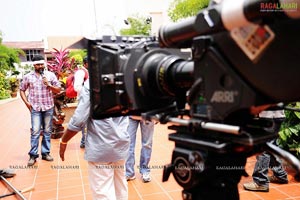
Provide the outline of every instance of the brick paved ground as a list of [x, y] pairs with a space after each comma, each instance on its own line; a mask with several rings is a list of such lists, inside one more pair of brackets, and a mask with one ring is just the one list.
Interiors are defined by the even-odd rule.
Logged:
[[[28, 158], [29, 142], [30, 116], [28, 111], [21, 99], [17, 98], [12, 100], [0, 101], [0, 130], [1, 128], [0, 141], [1, 155], [0, 168], [7, 168], [14, 169], [16, 173], [16, 177], [8, 179], [14, 186], [20, 190], [29, 186], [33, 185], [35, 189], [31, 192], [25, 193], [24, 196], [28, 199], [32, 200], [51, 199], [91, 199], [91, 195], [87, 178], [87, 167], [86, 163], [83, 159], [84, 150], [79, 148], [80, 134], [75, 136], [68, 145], [65, 162], [61, 162], [58, 155], [58, 150], [59, 144], [57, 139], [52, 139], [52, 148], [51, 153], [55, 160], [50, 163], [39, 159], [34, 168], [26, 168]], [[139, 199], [148, 200], [156, 199], [163, 200], [181, 199], [181, 189], [171, 175], [169, 182], [162, 183], [162, 166], [169, 163], [174, 146], [173, 142], [168, 141], [168, 135], [169, 131], [166, 126], [160, 125], [156, 125], [154, 137], [153, 153], [150, 165], [157, 169], [152, 169], [152, 182], [144, 184], [139, 177], [136, 180], [129, 182], [129, 200], [135, 200]], [[294, 181], [293, 174], [291, 170], [289, 176], [290, 183], [286, 185], [282, 185], [270, 184], [270, 193], [249, 192], [242, 189], [242, 184], [250, 180], [251, 177], [245, 178], [243, 177], [239, 185], [240, 200], [249, 200], [286, 199], [293, 200], [300, 199], [300, 184]], [[251, 175], [255, 161], [255, 157], [249, 157], [246, 167], [246, 171]], [[0, 183], [0, 195], [8, 192], [6, 187]], [[135, 156], [139, 156], [139, 145]], [[15, 199], [15, 197], [10, 197], [6, 200]], [[69, 118], [70, 112], [67, 117]]]

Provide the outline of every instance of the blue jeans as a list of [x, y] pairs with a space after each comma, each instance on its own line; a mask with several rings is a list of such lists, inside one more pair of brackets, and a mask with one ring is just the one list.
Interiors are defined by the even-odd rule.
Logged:
[[154, 130], [154, 124], [153, 122], [134, 120], [130, 118], [129, 123], [128, 129], [127, 129], [130, 136], [130, 141], [129, 154], [125, 164], [126, 170], [126, 176], [134, 176], [135, 174], [134, 165], [135, 167], [135, 153], [136, 135], [138, 126], [140, 125], [141, 131], [141, 140], [142, 144], [140, 156], [140, 160], [138, 168], [139, 168], [139, 172], [142, 174], [146, 172], [150, 172], [149, 165], [150, 160], [152, 151], [152, 142]]
[[[266, 186], [268, 187], [269, 183], [268, 177], [268, 173], [269, 169], [271, 169], [273, 173], [273, 175], [282, 180], [287, 180], [287, 173], [283, 168], [281, 160], [273, 155], [267, 152], [263, 152], [263, 153], [257, 156], [256, 159], [257, 159], [254, 170], [252, 175], [253, 179], [253, 181], [259, 185]], [[279, 130], [282, 122], [285, 118], [274, 118], [273, 121], [273, 126], [267, 129], [266, 130], [273, 133], [278, 133]]]
[[268, 170], [271, 169], [273, 173], [273, 175], [280, 179], [281, 180], [287, 180], [287, 172], [283, 169], [282, 165], [281, 160], [271, 154], [267, 152], [263, 152], [263, 153], [259, 155], [256, 157], [257, 161], [252, 175], [253, 177], [253, 181], [257, 183], [258, 185], [267, 186], [268, 186], [269, 182], [268, 177]]
[[37, 111], [32, 109], [31, 114], [31, 148], [28, 154], [29, 154], [30, 157], [34, 157], [35, 158], [39, 157], [38, 150], [40, 134], [41, 130], [43, 131], [43, 136], [41, 146], [41, 155], [45, 155], [50, 153], [51, 142], [52, 126], [53, 112], [53, 108], [46, 111]]

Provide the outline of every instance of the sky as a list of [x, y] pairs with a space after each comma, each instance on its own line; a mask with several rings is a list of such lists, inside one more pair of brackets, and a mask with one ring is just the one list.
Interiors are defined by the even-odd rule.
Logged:
[[92, 36], [104, 34], [112, 34], [118, 32], [119, 28], [125, 28], [124, 19], [134, 14], [148, 15], [149, 12], [161, 12], [167, 10], [171, 1], [173, 0], [0, 0], [0, 30], [2, 33], [4, 41], [41, 41], [47, 36]]

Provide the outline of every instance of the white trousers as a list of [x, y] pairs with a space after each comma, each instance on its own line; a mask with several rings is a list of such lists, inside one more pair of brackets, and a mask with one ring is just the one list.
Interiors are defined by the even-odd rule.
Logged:
[[121, 159], [121, 161], [105, 163], [103, 162], [88, 162], [88, 174], [90, 186], [91, 190], [92, 190], [93, 200], [128, 200], [128, 186], [127, 181], [125, 175], [125, 161]]

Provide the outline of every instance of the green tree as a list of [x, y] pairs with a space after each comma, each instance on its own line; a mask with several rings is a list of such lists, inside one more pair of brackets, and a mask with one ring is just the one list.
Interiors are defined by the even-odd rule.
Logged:
[[121, 35], [143, 35], [147, 36], [150, 35], [151, 29], [151, 22], [146, 17], [140, 16], [136, 14], [132, 16], [127, 18], [126, 22], [130, 27], [126, 29], [121, 29], [120, 32]]
[[174, 0], [171, 4], [168, 10], [168, 15], [173, 22], [175, 22], [181, 19], [189, 17], [194, 16], [202, 9], [207, 7], [209, 3], [209, 0]]
[[70, 51], [68, 56], [70, 57], [68, 58], [74, 59], [76, 64], [78, 64], [82, 65], [83, 63], [83, 58], [87, 55], [87, 51], [85, 48], [84, 50], [80, 49], [81, 50], [76, 50]]
[[14, 71], [15, 70], [14, 63], [20, 63], [19, 55], [25, 55], [25, 53], [20, 49], [11, 48], [6, 46], [1, 43], [0, 44], [0, 71], [1, 73], [6, 74], [7, 71], [10, 70]]

